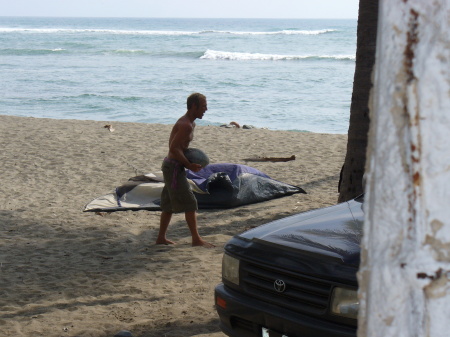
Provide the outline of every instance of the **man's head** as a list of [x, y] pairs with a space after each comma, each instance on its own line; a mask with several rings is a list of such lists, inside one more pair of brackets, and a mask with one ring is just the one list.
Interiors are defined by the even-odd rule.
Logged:
[[187, 102], [187, 107], [188, 111], [192, 111], [194, 113], [195, 117], [201, 119], [207, 109], [207, 104], [206, 97], [203, 95], [199, 93], [193, 93], [188, 97]]
[[194, 103], [197, 107], [200, 105], [200, 101], [202, 100], [206, 100], [206, 98], [203, 94], [197, 93], [192, 93], [187, 99], [187, 108], [188, 110], [192, 108], [192, 107]]

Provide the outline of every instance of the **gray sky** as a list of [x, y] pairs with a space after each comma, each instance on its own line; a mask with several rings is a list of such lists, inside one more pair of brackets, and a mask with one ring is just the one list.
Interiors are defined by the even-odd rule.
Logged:
[[196, 18], [352, 18], [357, 19], [359, 0], [219, 0], [0, 0], [0, 16], [60, 16], [83, 17], [173, 17]]

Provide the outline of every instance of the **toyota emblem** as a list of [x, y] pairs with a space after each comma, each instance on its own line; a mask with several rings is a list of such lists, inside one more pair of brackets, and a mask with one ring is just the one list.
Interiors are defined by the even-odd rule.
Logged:
[[284, 281], [280, 279], [277, 279], [274, 283], [274, 287], [275, 291], [279, 292], [280, 293], [284, 292], [286, 289], [286, 285]]

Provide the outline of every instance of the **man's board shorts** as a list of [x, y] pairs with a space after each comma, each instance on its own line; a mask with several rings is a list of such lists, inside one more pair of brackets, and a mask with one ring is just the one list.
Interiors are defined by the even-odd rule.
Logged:
[[161, 194], [161, 201], [160, 206], [163, 211], [173, 213], [196, 211], [198, 210], [197, 201], [192, 191], [186, 176], [185, 167], [179, 162], [173, 159], [165, 158], [162, 165], [161, 170], [162, 170], [165, 184]]

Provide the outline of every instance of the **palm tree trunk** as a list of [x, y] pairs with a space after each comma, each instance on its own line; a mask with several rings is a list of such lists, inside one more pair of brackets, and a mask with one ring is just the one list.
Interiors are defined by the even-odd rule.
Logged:
[[347, 201], [363, 193], [363, 179], [366, 156], [366, 152], [368, 133], [370, 121], [368, 104], [370, 91], [372, 87], [371, 75], [375, 60], [378, 14], [378, 0], [360, 0], [359, 4], [356, 61], [353, 88], [348, 135], [347, 151], [345, 161], [341, 173], [341, 178], [339, 184], [339, 202]]

